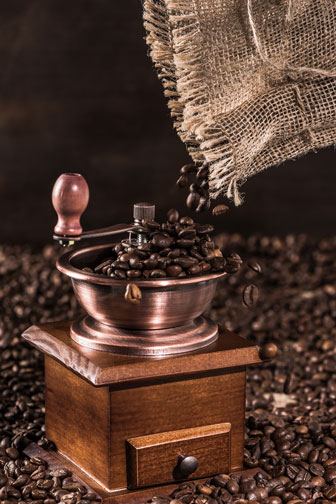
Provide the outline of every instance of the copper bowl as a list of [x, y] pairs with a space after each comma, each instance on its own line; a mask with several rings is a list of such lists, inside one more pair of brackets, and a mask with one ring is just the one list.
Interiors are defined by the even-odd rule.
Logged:
[[212, 273], [196, 276], [181, 278], [150, 279], [134, 280], [141, 290], [142, 298], [140, 304], [132, 304], [126, 301], [124, 297], [126, 287], [129, 281], [114, 279], [99, 274], [83, 272], [82, 268], [91, 264], [96, 264], [108, 256], [108, 251], [114, 244], [104, 244], [81, 249], [65, 253], [57, 262], [57, 268], [64, 274], [70, 277], [76, 297], [86, 312], [95, 320], [109, 326], [139, 330], [166, 329], [184, 325], [189, 323], [201, 315], [209, 306], [213, 298], [219, 278], [223, 277], [226, 273]]

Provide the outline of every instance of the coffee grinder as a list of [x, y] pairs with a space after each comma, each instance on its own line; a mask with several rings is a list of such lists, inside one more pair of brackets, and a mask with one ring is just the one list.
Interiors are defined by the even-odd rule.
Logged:
[[209, 307], [219, 280], [225, 273], [208, 273], [194, 277], [142, 279], [135, 282], [142, 298], [130, 301], [125, 294], [130, 280], [112, 278], [81, 270], [86, 266], [106, 257], [113, 243], [113, 235], [124, 233], [131, 243], [146, 242], [146, 231], [141, 225], [143, 219], [154, 219], [155, 206], [147, 203], [134, 204], [134, 223], [118, 224], [104, 229], [82, 232], [80, 217], [88, 204], [89, 192], [85, 179], [80, 174], [62, 174], [54, 184], [52, 200], [59, 219], [53, 235], [62, 245], [75, 244], [84, 238], [106, 237], [107, 243], [70, 250], [57, 261], [57, 268], [71, 279], [75, 295], [86, 313], [78, 320], [30, 326], [23, 334], [24, 339], [45, 354], [45, 400], [46, 434], [56, 445], [57, 451], [45, 451], [35, 445], [27, 447], [26, 454], [46, 457], [51, 466], [62, 465], [72, 470], [75, 477], [92, 489], [106, 502], [143, 502], [154, 494], [167, 493], [178, 481], [201, 480], [216, 474], [242, 470], [243, 464], [246, 377], [246, 366], [262, 362], [262, 350], [238, 335], [223, 329], [202, 314]]

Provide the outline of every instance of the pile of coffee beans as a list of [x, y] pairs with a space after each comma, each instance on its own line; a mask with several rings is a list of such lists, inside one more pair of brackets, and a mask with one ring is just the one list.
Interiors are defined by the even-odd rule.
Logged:
[[113, 247], [111, 255], [98, 264], [86, 266], [83, 271], [106, 275], [111, 278], [124, 279], [147, 279], [173, 277], [179, 278], [189, 276], [200, 275], [212, 272], [225, 272], [231, 274], [236, 273], [243, 262], [238, 254], [230, 254], [225, 257], [210, 236], [214, 229], [211, 224], [198, 224], [190, 217], [185, 216], [180, 218], [177, 209], [170, 209], [167, 215], [167, 221], [161, 224], [152, 220], [143, 220], [142, 224], [147, 241], [143, 243], [125, 241], [117, 244]]
[[[189, 186], [189, 192], [186, 201], [186, 206], [197, 213], [207, 211], [211, 208], [211, 202], [209, 192], [209, 185], [208, 181], [209, 169], [209, 165], [205, 162], [199, 165], [192, 163], [182, 166], [180, 170], [180, 175], [176, 183], [177, 187], [181, 188], [185, 188]], [[223, 215], [228, 209], [228, 205], [220, 204], [213, 208], [212, 213], [214, 216]], [[190, 179], [194, 179], [193, 183]]]
[[[220, 504], [224, 503], [255, 504], [307, 503], [328, 504], [336, 501], [336, 237], [314, 241], [303, 235], [280, 238], [253, 235], [247, 240], [237, 235], [221, 235], [213, 240], [228, 252], [248, 257], [250, 267], [222, 279], [208, 315], [229, 330], [233, 330], [261, 346], [267, 344], [270, 352], [273, 341], [280, 349], [275, 360], [247, 370], [247, 405], [244, 465], [257, 473], [253, 476], [221, 475], [198, 485], [190, 482], [179, 485], [170, 495], [153, 496], [151, 502], [163, 504]], [[47, 247], [40, 253], [22, 247], [0, 246], [0, 301], [2, 308], [0, 327], [0, 499], [5, 504], [16, 503], [52, 504], [63, 502], [89, 504], [94, 496], [77, 484], [76, 490], [67, 472], [56, 475], [47, 468], [43, 460], [29, 459], [21, 451], [32, 440], [42, 446], [53, 445], [45, 437], [43, 390], [43, 359], [39, 353], [20, 339], [19, 335], [29, 325], [38, 321], [72, 319], [78, 314], [78, 308], [68, 279], [56, 271], [54, 265], [58, 251], [57, 247]], [[259, 269], [261, 265], [265, 274], [257, 277], [261, 290], [260, 301], [252, 311], [241, 304], [242, 284], [253, 284]]]

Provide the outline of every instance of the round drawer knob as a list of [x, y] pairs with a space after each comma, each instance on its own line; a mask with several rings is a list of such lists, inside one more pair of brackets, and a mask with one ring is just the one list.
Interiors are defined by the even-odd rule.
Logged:
[[192, 456], [180, 455], [179, 458], [179, 462], [178, 469], [182, 476], [188, 476], [197, 470], [198, 466], [198, 460], [196, 457]]

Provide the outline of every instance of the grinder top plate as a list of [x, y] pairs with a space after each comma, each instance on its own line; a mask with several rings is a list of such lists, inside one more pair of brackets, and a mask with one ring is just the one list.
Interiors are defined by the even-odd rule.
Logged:
[[256, 345], [233, 333], [224, 329], [220, 329], [217, 340], [208, 346], [192, 352], [171, 355], [167, 357], [150, 358], [139, 356], [122, 355], [110, 352], [104, 352], [88, 348], [78, 344], [70, 337], [70, 322], [56, 322], [47, 324], [30, 326], [23, 334], [23, 338], [38, 349], [70, 369], [95, 386], [99, 386], [179, 376], [247, 366], [264, 361], [259, 355], [259, 349]]

